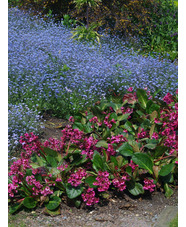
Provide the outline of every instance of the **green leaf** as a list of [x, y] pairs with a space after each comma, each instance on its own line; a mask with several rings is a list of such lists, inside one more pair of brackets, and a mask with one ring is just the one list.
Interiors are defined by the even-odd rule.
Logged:
[[109, 129], [108, 128], [107, 126], [103, 132], [102, 138], [104, 139], [108, 139], [106, 138], [110, 137], [111, 133]]
[[118, 163], [118, 167], [121, 168], [123, 166], [124, 158], [121, 156], [117, 156], [116, 158]]
[[109, 120], [113, 120], [111, 119], [117, 120], [117, 115], [114, 111], [114, 113], [111, 113], [109, 117]]
[[130, 115], [130, 113], [126, 113], [128, 114], [124, 114], [122, 115], [117, 117], [117, 120], [120, 121], [126, 120]]
[[104, 171], [105, 169], [104, 161], [101, 155], [97, 153], [98, 154], [94, 154], [93, 157], [93, 161], [92, 159], [93, 165], [93, 167], [97, 172], [101, 170]]
[[46, 158], [47, 162], [52, 166], [50, 167], [57, 167], [57, 162], [55, 158], [53, 156], [47, 155]]
[[96, 181], [96, 177], [98, 176], [90, 176], [85, 179], [85, 183], [87, 183], [88, 184], [90, 188], [95, 188], [98, 186], [92, 184]]
[[127, 143], [129, 142], [126, 142], [122, 144], [123, 145], [119, 147], [118, 150], [121, 155], [126, 156], [132, 156], [134, 152], [133, 153], [133, 148]]
[[50, 210], [45, 207], [44, 212], [45, 213], [51, 216], [56, 216], [61, 214], [61, 211], [60, 206], [58, 209], [54, 210]]
[[118, 166], [118, 162], [115, 156], [110, 156], [110, 160], [113, 164], [114, 163], [115, 166]]
[[73, 160], [71, 164], [73, 165], [77, 165], [85, 163], [87, 160], [86, 155], [82, 155], [78, 153], [75, 153], [71, 156], [73, 156]]
[[96, 145], [96, 147], [101, 147], [108, 148], [108, 143], [104, 140], [100, 140]]
[[23, 205], [22, 202], [20, 203], [16, 203], [9, 207], [9, 213], [12, 214], [19, 210], [22, 206]]
[[132, 123], [128, 121], [126, 121], [126, 123], [124, 125], [124, 129], [125, 129], [133, 135], [135, 135], [134, 131], [133, 130]]
[[156, 148], [157, 144], [149, 144], [151, 143], [147, 144], [143, 147], [149, 148], [147, 149], [152, 149]]
[[155, 111], [159, 112], [160, 108], [161, 107], [157, 104], [153, 103], [149, 108], [148, 113], [150, 114], [154, 112]]
[[54, 150], [47, 147], [42, 147], [44, 151], [47, 155], [49, 155], [53, 157], [57, 157], [58, 155], [57, 151]]
[[155, 156], [156, 158], [162, 155], [163, 155], [163, 153], [167, 151], [168, 147], [164, 146], [157, 146], [155, 152]]
[[28, 197], [26, 197], [23, 201], [23, 205], [27, 208], [31, 209], [36, 207], [37, 203], [36, 199], [35, 201], [34, 198]]
[[136, 93], [139, 103], [143, 109], [147, 109], [146, 108], [148, 100], [148, 98], [145, 90], [141, 89], [137, 89], [137, 92]]
[[67, 184], [66, 188], [66, 192], [69, 199], [73, 199], [79, 196], [83, 191], [83, 187], [82, 186], [74, 187], [70, 184]]
[[164, 165], [159, 172], [159, 175], [162, 176], [166, 176], [171, 173], [174, 167], [174, 163], [170, 163], [172, 164]]
[[139, 183], [137, 183], [133, 181], [128, 181], [130, 182], [126, 182], [127, 188], [130, 193], [135, 196], [145, 193], [144, 192], [143, 186]]
[[168, 185], [167, 182], [165, 185], [164, 183], [165, 196], [168, 198], [172, 196], [174, 192], [173, 191]]
[[150, 174], [153, 174], [153, 163], [151, 159], [147, 154], [143, 153], [136, 153], [134, 154], [133, 154], [132, 158], [133, 162], [137, 164], [140, 167], [138, 168], [142, 168], [148, 170]]
[[73, 125], [73, 129], [79, 129], [81, 131], [85, 130], [84, 129], [84, 125], [78, 122], [75, 122]]
[[55, 196], [51, 198], [50, 197], [49, 203], [44, 206], [46, 206], [48, 210], [54, 210], [60, 205], [61, 201], [61, 199], [59, 197]]

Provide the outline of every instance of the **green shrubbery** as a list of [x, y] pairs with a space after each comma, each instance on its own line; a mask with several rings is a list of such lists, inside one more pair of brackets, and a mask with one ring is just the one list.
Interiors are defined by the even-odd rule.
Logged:
[[159, 189], [164, 190], [165, 196], [170, 197], [173, 193], [172, 187], [177, 183], [177, 167], [178, 161], [177, 138], [177, 124], [178, 110], [177, 95], [173, 96], [168, 93], [162, 100], [155, 99], [155, 96], [142, 89], [137, 89], [136, 93], [130, 87], [124, 96], [113, 96], [110, 101], [103, 101], [90, 108], [86, 111], [69, 118], [69, 121], [74, 125], [68, 125], [62, 132], [61, 141], [51, 138], [43, 144], [37, 139], [39, 138], [32, 133], [27, 133], [22, 137], [20, 141], [25, 151], [21, 153], [21, 158], [14, 162], [10, 168], [9, 177], [9, 191], [10, 213], [14, 213], [22, 207], [30, 209], [44, 205], [46, 212], [52, 215], [60, 214], [60, 206], [63, 197], [66, 197], [68, 202], [80, 208], [82, 201], [88, 206], [92, 206], [101, 200], [110, 198], [110, 192], [117, 191], [121, 193], [124, 191], [136, 196]]
[[[9, 0], [9, 4], [14, 6], [16, 5], [27, 9], [31, 8], [35, 10], [35, 12], [39, 12], [44, 15], [52, 14], [55, 20], [61, 20], [65, 15], [69, 15], [69, 20], [74, 18], [88, 26], [92, 23], [101, 24], [101, 28], [112, 34], [118, 34], [124, 37], [129, 37], [134, 36], [139, 37], [144, 49], [151, 52], [158, 52], [167, 57], [167, 53], [173, 61], [177, 57], [178, 39], [178, 12], [177, 1], [169, 0], [165, 0], [161, 1], [157, 0], [137, 0], [133, 1], [129, 0], [112, 0], [108, 1], [104, 0], [100, 1], [77, 1], [67, 0], [63, 1], [59, 0], [47, 0], [43, 1], [39, 0], [38, 1], [30, 0]], [[85, 32], [83, 28], [81, 32]]]

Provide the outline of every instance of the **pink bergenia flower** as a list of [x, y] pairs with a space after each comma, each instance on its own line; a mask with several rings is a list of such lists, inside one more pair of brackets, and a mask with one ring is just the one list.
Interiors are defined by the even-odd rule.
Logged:
[[153, 192], [155, 187], [156, 187], [156, 186], [153, 181], [153, 179], [151, 179], [151, 180], [146, 178], [145, 180], [144, 178], [144, 185], [143, 189], [146, 190], [150, 190], [148, 191]]
[[74, 122], [74, 117], [72, 116], [69, 117], [69, 122]]
[[97, 198], [95, 197], [95, 193], [93, 189], [94, 188], [88, 188], [85, 193], [81, 193], [83, 194], [81, 195], [84, 202], [86, 202], [87, 207], [88, 206], [91, 206], [99, 202], [99, 198]]
[[83, 182], [81, 181], [84, 176], [85, 178], [87, 174], [85, 169], [80, 169], [78, 170], [74, 173], [71, 174], [69, 179], [68, 180], [68, 184], [69, 182], [72, 186], [76, 187], [78, 186]]
[[167, 93], [167, 95], [163, 98], [164, 99], [162, 100], [168, 104], [172, 103], [173, 102], [174, 102], [173, 96], [169, 93]]
[[41, 192], [42, 195], [45, 196], [52, 194], [53, 194], [53, 192], [50, 188], [49, 186], [46, 186], [44, 190], [42, 191]]
[[98, 171], [98, 177], [96, 178], [97, 182], [94, 182], [93, 185], [95, 185], [99, 186], [98, 189], [99, 192], [103, 191], [107, 191], [108, 190], [111, 183], [110, 182], [108, 176], [109, 178], [109, 173], [107, 171], [103, 172], [102, 171]]
[[130, 178], [126, 175], [121, 176], [123, 177], [118, 177], [112, 180], [113, 185], [117, 188], [120, 190], [118, 191], [122, 191], [126, 189], [126, 181], [130, 180], [128, 179]]
[[132, 92], [133, 91], [133, 87], [129, 87], [127, 90], [127, 91]]

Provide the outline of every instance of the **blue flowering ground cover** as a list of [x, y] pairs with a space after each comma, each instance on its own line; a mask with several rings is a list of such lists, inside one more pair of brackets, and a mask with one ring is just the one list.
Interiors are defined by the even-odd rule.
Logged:
[[37, 16], [32, 16], [16, 8], [9, 8], [9, 41], [8, 45], [9, 51], [9, 126], [9, 151], [14, 148], [18, 140], [19, 136], [25, 133], [24, 129], [38, 133], [40, 121], [39, 111], [50, 111], [57, 116], [62, 117], [69, 113], [72, 114], [85, 107], [94, 103], [98, 100], [106, 98], [111, 90], [122, 93], [127, 87], [143, 88], [148, 87], [149, 90], [153, 92], [161, 88], [160, 96], [164, 96], [167, 92], [174, 93], [178, 85], [177, 81], [178, 77], [178, 66], [168, 60], [163, 60], [159, 61], [159, 56], [152, 58], [150, 55], [146, 57], [138, 54], [128, 45], [127, 41], [123, 41], [116, 37], [103, 36], [102, 41], [102, 47], [92, 45], [87, 43], [77, 42], [71, 39], [72, 34], [70, 29], [68, 29], [62, 25], [57, 25], [50, 21], [46, 22]]

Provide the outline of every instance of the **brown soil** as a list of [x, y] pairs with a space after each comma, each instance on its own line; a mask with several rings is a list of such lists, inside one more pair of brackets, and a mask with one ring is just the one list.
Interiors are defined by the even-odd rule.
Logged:
[[[119, 197], [113, 194], [110, 194], [110, 198], [106, 200], [101, 204], [96, 204], [94, 208], [88, 208], [82, 206], [79, 210], [75, 207], [71, 207], [62, 202], [61, 207], [61, 214], [55, 217], [47, 216], [44, 211], [44, 208], [39, 208], [35, 210], [30, 212], [22, 211], [15, 215], [9, 215], [9, 226], [16, 227], [22, 226], [31, 227], [43, 227], [48, 226], [57, 227], [55, 226], [70, 227], [72, 226], [77, 227], [116, 227], [114, 226], [123, 227], [149, 227], [154, 226], [157, 220], [158, 216], [166, 206], [178, 206], [178, 192], [176, 187], [174, 193], [171, 198], [167, 199], [162, 192], [158, 191], [152, 193], [152, 195], [144, 195], [140, 197], [133, 197], [128, 195], [124, 193]], [[45, 129], [43, 129], [42, 142], [51, 137], [59, 140], [61, 136], [61, 130], [68, 122], [64, 120], [52, 117], [45, 115]]]

